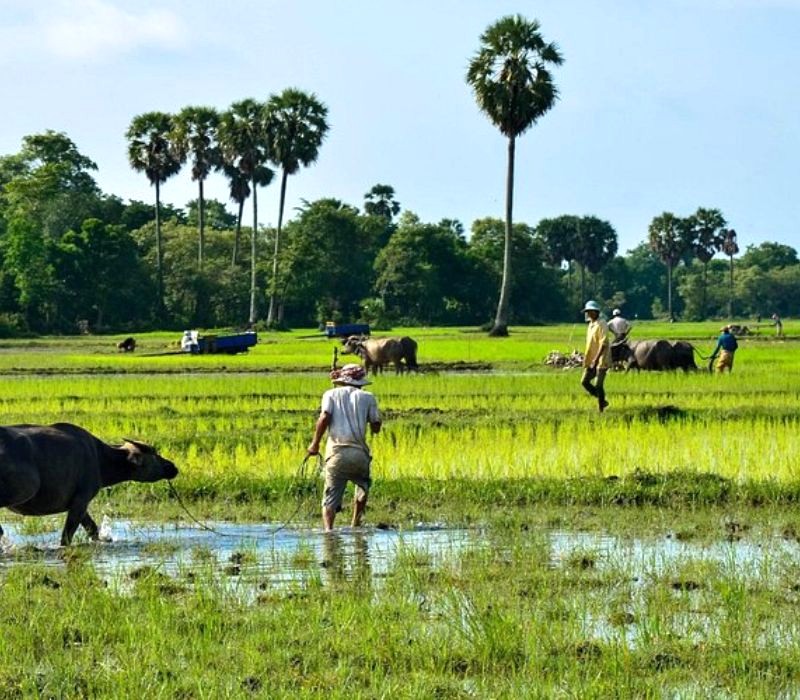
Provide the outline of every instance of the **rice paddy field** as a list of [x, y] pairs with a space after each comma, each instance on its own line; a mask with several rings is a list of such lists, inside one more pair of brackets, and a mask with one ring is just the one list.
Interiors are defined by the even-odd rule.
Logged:
[[[392, 329], [418, 340], [421, 373], [378, 375], [369, 389], [378, 397], [385, 429], [372, 440], [374, 485], [365, 527], [330, 536], [319, 532], [319, 482], [310, 463], [301, 469], [336, 344], [310, 331], [260, 335], [257, 347], [242, 356], [190, 356], [174, 353], [179, 333], [138, 335], [136, 353], [117, 353], [117, 337], [41, 338], [0, 342], [0, 424], [74, 422], [112, 443], [128, 437], [150, 442], [179, 466], [174, 495], [164, 483], [121, 485], [100, 493], [90, 508], [98, 521], [138, 523], [164, 533], [135, 545], [137, 566], [101, 566], [106, 557], [136, 538], [136, 526], [108, 546], [79, 539], [71, 548], [55, 548], [63, 517], [22, 518], [2, 509], [0, 522], [10, 535], [0, 559], [0, 696], [7, 697], [659, 697], [800, 697], [800, 511], [800, 359], [800, 323], [785, 322], [782, 340], [766, 325], [741, 338], [733, 374], [612, 372], [605, 381], [610, 406], [603, 415], [579, 386], [580, 370], [553, 369], [542, 363], [549, 351], [583, 349], [582, 324], [512, 329], [511, 338], [491, 339], [474, 329]], [[633, 338], [689, 339], [706, 356], [714, 346], [719, 324], [639, 323]], [[182, 527], [194, 527], [184, 507], [197, 519], [247, 531], [223, 552], [213, 541], [188, 544]], [[253, 528], [290, 536], [292, 548], [263, 547]]]

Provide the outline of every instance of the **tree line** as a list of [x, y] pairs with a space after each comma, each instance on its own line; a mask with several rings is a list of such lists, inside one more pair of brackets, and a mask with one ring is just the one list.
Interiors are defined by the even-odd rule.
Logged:
[[[50, 131], [25, 137], [20, 152], [0, 158], [0, 333], [73, 333], [84, 320], [94, 331], [197, 327], [243, 327], [254, 317], [265, 324], [274, 297], [274, 324], [308, 327], [330, 320], [362, 320], [376, 324], [449, 324], [492, 325], [503, 272], [506, 225], [502, 219], [488, 217], [474, 221], [468, 231], [456, 218], [427, 223], [401, 205], [391, 185], [375, 184], [358, 204], [329, 199], [305, 202], [279, 233], [276, 227], [242, 227], [240, 197], [235, 215], [218, 199], [199, 196], [184, 207], [127, 200], [101, 192], [93, 176], [97, 168], [65, 134]], [[523, 324], [578, 320], [577, 311], [588, 296], [639, 318], [679, 316], [687, 319], [793, 313], [788, 301], [800, 295], [800, 264], [794, 248], [777, 243], [764, 243], [739, 254], [734, 233], [718, 210], [701, 208], [684, 218], [666, 212], [653, 218], [647, 240], [621, 256], [613, 224], [597, 217], [566, 215], [529, 224], [513, 223], [510, 249], [515, 271], [510, 280], [508, 321]], [[253, 246], [241, 247], [241, 236], [252, 238]]]

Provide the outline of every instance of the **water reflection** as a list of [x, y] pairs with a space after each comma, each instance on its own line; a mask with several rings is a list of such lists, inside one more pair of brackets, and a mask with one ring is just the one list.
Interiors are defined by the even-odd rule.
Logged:
[[370, 561], [368, 539], [365, 532], [355, 529], [347, 538], [337, 531], [323, 533], [322, 542], [322, 557], [321, 566], [327, 574], [328, 582], [333, 585], [339, 585], [349, 582], [368, 589], [371, 585], [373, 576]]

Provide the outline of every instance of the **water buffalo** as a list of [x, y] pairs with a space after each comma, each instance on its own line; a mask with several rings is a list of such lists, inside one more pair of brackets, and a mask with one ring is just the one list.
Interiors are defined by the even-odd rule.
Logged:
[[673, 365], [674, 369], [681, 369], [686, 371], [699, 369], [696, 364], [694, 355], [696, 350], [692, 344], [686, 341], [676, 341], [672, 343], [673, 351]]
[[124, 352], [131, 352], [135, 351], [136, 345], [136, 339], [132, 337], [128, 337], [118, 343], [117, 344], [117, 349]]
[[0, 427], [0, 505], [22, 515], [45, 515], [67, 512], [66, 522], [61, 535], [61, 545], [69, 545], [79, 524], [83, 526], [91, 539], [99, 539], [98, 527], [86, 508], [101, 488], [125, 481], [153, 482], [176, 477], [178, 470], [172, 462], [160, 456], [152, 446], [126, 439], [119, 447], [108, 445], [80, 427], [67, 423], [58, 423], [51, 425], [16, 425]]
[[622, 360], [628, 370], [632, 369], [645, 370], [673, 370], [674, 349], [668, 340], [643, 340], [629, 343], [625, 343], [620, 346]]
[[[388, 364], [394, 364], [396, 373], [401, 373], [405, 370], [418, 369], [416, 357], [417, 343], [409, 337], [372, 339], [353, 335], [344, 340], [342, 354], [356, 354], [363, 360], [367, 373], [371, 372], [383, 371], [384, 366]], [[405, 359], [405, 367], [402, 363]]]
[[618, 346], [618, 358], [625, 365], [626, 369], [653, 370], [670, 370], [681, 369], [685, 371], [697, 368], [694, 358], [695, 349], [693, 345], [685, 341], [670, 341], [659, 339], [623, 343]]

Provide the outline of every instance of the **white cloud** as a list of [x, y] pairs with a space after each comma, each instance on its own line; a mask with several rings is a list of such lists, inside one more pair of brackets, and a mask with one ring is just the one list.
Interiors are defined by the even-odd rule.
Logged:
[[90, 60], [128, 53], [143, 47], [173, 50], [180, 48], [186, 43], [187, 31], [182, 19], [172, 11], [162, 9], [126, 11], [107, 0], [70, 0], [58, 4], [55, 11], [51, 10], [40, 18], [42, 35], [46, 46], [51, 52], [62, 58]]

